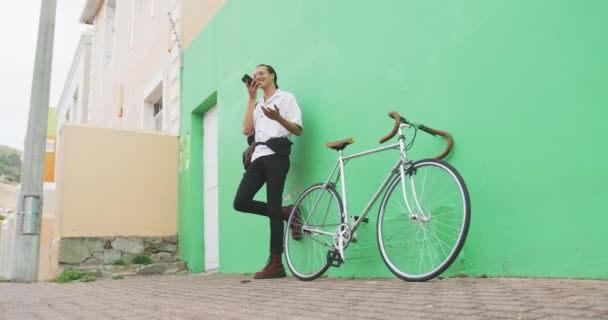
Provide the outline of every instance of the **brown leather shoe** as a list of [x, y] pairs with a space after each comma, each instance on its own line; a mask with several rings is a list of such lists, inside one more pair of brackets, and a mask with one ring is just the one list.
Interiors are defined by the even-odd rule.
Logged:
[[261, 271], [254, 274], [254, 279], [264, 279], [279, 278], [286, 277], [285, 269], [283, 267], [281, 254], [271, 254], [268, 260], [266, 267]]
[[[292, 239], [297, 240], [301, 239], [301, 213], [299, 207], [296, 209], [294, 218], [289, 226], [291, 230]], [[289, 216], [294, 207], [294, 205], [290, 205], [282, 208], [283, 217], [285, 221], [289, 221]]]

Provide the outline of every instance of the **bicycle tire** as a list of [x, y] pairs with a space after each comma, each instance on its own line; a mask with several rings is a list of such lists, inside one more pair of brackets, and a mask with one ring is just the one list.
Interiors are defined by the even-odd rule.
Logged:
[[[389, 270], [398, 277], [407, 281], [427, 281], [443, 273], [453, 262], [459, 254], [466, 239], [470, 222], [470, 200], [467, 187], [457, 170], [444, 161], [432, 159], [416, 161], [405, 174], [407, 199], [404, 199], [400, 173], [396, 176], [385, 193], [380, 207], [377, 224], [377, 239], [381, 256]], [[415, 190], [420, 204], [420, 209], [414, 200], [412, 189]], [[441, 188], [433, 190], [439, 183]], [[412, 214], [408, 209], [408, 204], [412, 210]]]
[[[337, 229], [338, 225], [345, 222], [341, 198], [337, 192], [332, 186], [322, 183], [318, 183], [311, 186], [302, 193], [296, 201], [293, 209], [288, 220], [284, 239], [286, 260], [291, 273], [297, 278], [304, 281], [311, 281], [322, 275], [329, 268], [330, 263], [327, 259], [327, 252], [331, 250], [334, 242], [333, 234]], [[289, 226], [294, 218], [295, 209], [300, 209], [302, 223], [295, 223], [301, 232], [301, 238], [297, 240], [292, 238]], [[313, 231], [302, 231], [303, 229], [331, 232], [332, 236], [323, 234]], [[321, 210], [325, 208], [325, 213]]]

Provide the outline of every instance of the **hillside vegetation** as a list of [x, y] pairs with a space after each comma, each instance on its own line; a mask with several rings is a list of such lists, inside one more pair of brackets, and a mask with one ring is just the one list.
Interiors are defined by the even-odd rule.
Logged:
[[0, 182], [8, 183], [11, 184], [20, 182], [21, 158], [21, 151], [5, 146], [0, 145]]

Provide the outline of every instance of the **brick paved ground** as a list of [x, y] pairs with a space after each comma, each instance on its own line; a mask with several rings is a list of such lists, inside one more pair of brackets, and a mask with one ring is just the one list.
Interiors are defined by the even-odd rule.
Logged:
[[395, 279], [321, 279], [311, 282], [301, 282], [294, 278], [250, 281], [251, 277], [243, 275], [221, 275], [190, 274], [171, 276], [148, 276], [130, 277], [123, 280], [99, 280], [95, 282], [63, 284], [48, 283], [26, 284], [0, 283], [0, 320], [25, 319], [262, 319], [495, 319], [608, 319], [608, 281], [537, 279], [459, 279], [435, 280], [425, 283], [409, 283]]

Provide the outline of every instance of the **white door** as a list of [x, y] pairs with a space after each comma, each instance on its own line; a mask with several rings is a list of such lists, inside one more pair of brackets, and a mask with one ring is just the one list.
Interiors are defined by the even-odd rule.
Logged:
[[203, 123], [203, 163], [204, 167], [203, 171], [204, 177], [204, 241], [205, 271], [213, 271], [218, 269], [219, 265], [218, 209], [218, 178], [217, 143], [217, 106], [214, 106], [204, 114]]

